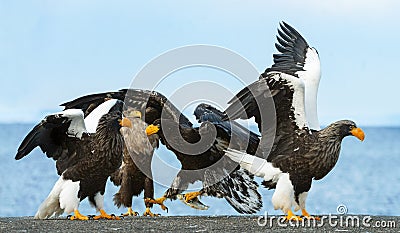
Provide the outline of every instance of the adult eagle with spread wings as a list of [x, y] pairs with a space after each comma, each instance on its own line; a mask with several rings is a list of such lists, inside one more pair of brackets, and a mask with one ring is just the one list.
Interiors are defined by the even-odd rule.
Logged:
[[120, 132], [121, 127], [131, 127], [131, 122], [126, 118], [122, 118], [123, 101], [113, 99], [106, 101], [93, 110], [92, 114], [85, 118], [81, 109], [70, 109], [57, 113], [49, 115], [31, 130], [19, 146], [15, 159], [19, 160], [30, 153], [34, 148], [39, 147], [50, 158], [56, 160], [57, 171], [60, 176], [47, 198], [41, 205], [35, 215], [35, 219], [42, 219], [61, 214], [75, 212], [70, 220], [89, 220], [88, 216], [84, 216], [78, 211], [79, 203], [88, 196], [89, 202], [101, 213], [93, 219], [120, 219], [108, 214], [104, 211], [103, 198], [108, 177], [120, 167], [122, 160], [122, 153], [124, 146], [124, 140]]
[[276, 189], [272, 198], [272, 202], [275, 209], [280, 209], [287, 215], [287, 219], [301, 219], [292, 212], [292, 207], [296, 211], [301, 209], [303, 217], [312, 218], [306, 210], [305, 201], [313, 179], [318, 180], [326, 176], [334, 167], [339, 157], [342, 139], [347, 136], [352, 135], [364, 141], [364, 133], [353, 121], [347, 120], [336, 121], [320, 131], [316, 109], [316, 99], [320, 75], [320, 63], [317, 51], [309, 46], [302, 36], [291, 26], [283, 22], [280, 26], [277, 48], [280, 54], [274, 54], [274, 65], [263, 73], [258, 81], [251, 84], [239, 92], [229, 103], [224, 119], [234, 120], [239, 118], [246, 119], [254, 117], [262, 136], [259, 149], [255, 156], [235, 150], [229, 149], [226, 154], [251, 173], [264, 178], [263, 184], [267, 187]]

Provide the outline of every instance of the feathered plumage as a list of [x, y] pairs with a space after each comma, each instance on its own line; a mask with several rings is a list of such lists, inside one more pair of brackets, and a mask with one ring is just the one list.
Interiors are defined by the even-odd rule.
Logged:
[[34, 148], [38, 146], [50, 157], [57, 161], [57, 171], [61, 175], [47, 198], [41, 205], [36, 213], [35, 218], [41, 219], [59, 215], [63, 213], [69, 213], [73, 212], [76, 214], [70, 219], [79, 219], [84, 220], [89, 219], [78, 212], [79, 202], [88, 197], [90, 203], [102, 214], [94, 218], [114, 218], [104, 212], [103, 205], [103, 197], [107, 179], [114, 171], [120, 167], [122, 160], [122, 152], [124, 145], [124, 140], [120, 132], [121, 126], [130, 126], [131, 122], [127, 119], [122, 119], [122, 109], [123, 103], [120, 101], [112, 101], [111, 106], [108, 101], [100, 105], [100, 107], [109, 106], [109, 107], [102, 108], [104, 111], [97, 123], [96, 132], [92, 134], [87, 133], [82, 111], [77, 109], [71, 109], [48, 116], [31, 131], [23, 141], [18, 149], [16, 159], [20, 159], [29, 153]]
[[[159, 140], [158, 135], [147, 136], [145, 130], [148, 125], [141, 119], [141, 114], [134, 116], [132, 114], [133, 110], [128, 110], [123, 113], [132, 121], [132, 128], [127, 128], [121, 129], [121, 132], [124, 137], [126, 146], [124, 151], [123, 162], [122, 166], [111, 176], [111, 180], [115, 185], [120, 186], [119, 190], [114, 196], [114, 202], [117, 207], [124, 206], [128, 208], [128, 212], [123, 215], [137, 215], [137, 213], [132, 211], [132, 197], [140, 195], [143, 190], [144, 192], [144, 199], [150, 198], [154, 200], [154, 183], [152, 177], [151, 163], [152, 161], [154, 150], [158, 148]], [[153, 205], [152, 203], [145, 202], [146, 208], [144, 215], [154, 216], [150, 209]]]
[[[210, 149], [204, 148], [210, 156], [195, 156], [204, 152], [194, 151], [192, 155], [184, 154], [176, 154], [182, 165], [183, 169], [194, 170], [204, 168], [215, 163], [220, 160], [231, 139], [230, 134], [235, 135], [233, 141], [237, 146], [238, 149], [243, 149], [256, 150], [259, 139], [257, 135], [250, 133], [244, 128], [235, 123], [231, 128], [230, 123], [221, 122], [222, 113], [217, 110], [213, 113], [209, 109], [203, 108], [203, 122], [202, 126], [198, 128], [194, 128], [191, 122], [164, 96], [158, 92], [152, 91], [127, 89], [123, 89], [117, 92], [112, 92], [89, 95], [63, 104], [66, 108], [81, 108], [85, 113], [88, 106], [95, 106], [108, 98], [120, 98], [123, 94], [127, 94], [124, 98], [126, 107], [139, 110], [144, 112], [143, 119], [148, 124], [152, 124], [158, 119], [166, 120], [168, 125], [179, 126], [179, 133], [190, 136], [186, 137], [184, 142], [178, 139], [175, 142], [183, 148], [182, 143], [187, 143], [189, 144], [198, 142], [202, 134], [204, 140], [209, 140]], [[233, 197], [230, 202], [235, 209], [242, 213], [253, 213], [261, 208], [261, 201], [259, 193], [257, 191], [257, 185], [253, 182], [247, 182], [253, 179], [246, 172], [234, 170], [237, 165], [232, 163], [231, 168], [220, 169], [218, 176], [218, 180], [216, 174], [209, 173], [208, 184], [212, 184], [211, 180], [224, 182], [237, 183], [233, 186], [218, 184], [213, 191], [211, 186], [203, 186], [211, 188], [201, 190], [202, 195], [225, 197], [231, 196], [236, 198], [238, 202], [234, 204]], [[172, 188], [168, 189], [164, 196], [173, 199], [185, 189], [187, 189], [183, 187], [197, 180], [206, 181], [205, 173], [199, 174], [194, 178], [190, 178], [185, 176], [183, 181], [180, 180], [181, 175], [179, 173], [172, 186]], [[223, 140], [218, 139], [216, 142], [210, 133], [214, 128], [219, 134], [224, 136]], [[166, 143], [167, 148], [171, 148], [169, 142], [177, 138], [168, 136], [168, 140], [161, 139], [162, 143]], [[186, 201], [197, 199], [190, 195], [186, 195]], [[247, 195], [248, 200], [243, 199], [239, 199]], [[232, 171], [238, 174], [227, 175]], [[200, 112], [200, 107], [195, 111]], [[240, 191], [244, 195], [238, 195]], [[222, 177], [228, 176], [225, 180]], [[241, 137], [247, 134], [245, 138]], [[246, 142], [250, 140], [250, 144]]]
[[221, 112], [209, 105], [201, 104], [195, 109], [195, 114], [201, 125], [198, 127], [176, 122], [171, 119], [158, 119], [154, 123], [148, 127], [155, 127], [162, 143], [170, 150], [175, 153], [182, 166], [171, 186], [160, 200], [164, 200], [168, 198], [174, 199], [179, 194], [186, 190], [190, 184], [200, 180], [204, 186], [200, 191], [185, 194], [185, 198], [186, 202], [190, 202], [198, 196], [204, 195], [225, 198], [235, 210], [241, 213], [254, 213], [262, 207], [261, 197], [257, 190], [257, 184], [253, 181], [253, 177], [245, 171], [238, 169], [237, 165], [230, 160], [223, 157], [224, 151], [229, 145], [234, 148], [246, 150], [250, 153], [255, 153], [259, 141], [258, 136], [236, 123], [224, 122], [220, 119], [223, 115]]
[[[345, 136], [352, 135], [363, 141], [364, 133], [358, 128], [354, 122], [346, 120], [335, 122], [319, 132], [315, 115], [307, 113], [307, 105], [314, 105], [317, 101], [307, 101], [305, 97], [308, 91], [307, 86], [314, 91], [318, 89], [307, 84], [307, 80], [315, 80], [315, 74], [320, 72], [313, 72], [308, 62], [316, 62], [309, 58], [316, 54], [316, 50], [309, 47], [300, 34], [287, 24], [282, 22], [279, 34], [277, 49], [282, 53], [274, 56], [275, 64], [264, 73], [258, 80], [242, 90], [230, 101], [230, 105], [226, 110], [225, 119], [233, 120], [239, 118], [246, 119], [254, 116], [262, 136], [259, 149], [255, 156], [229, 149], [227, 155], [253, 174], [264, 178], [263, 184], [269, 188], [277, 188], [271, 200], [276, 209], [281, 209], [290, 218], [295, 217], [292, 212], [292, 206], [295, 210], [302, 209], [303, 216], [310, 217], [305, 208], [305, 201], [313, 179], [320, 179], [330, 172], [335, 165], [339, 157], [341, 141]], [[314, 125], [311, 131], [310, 124]]]

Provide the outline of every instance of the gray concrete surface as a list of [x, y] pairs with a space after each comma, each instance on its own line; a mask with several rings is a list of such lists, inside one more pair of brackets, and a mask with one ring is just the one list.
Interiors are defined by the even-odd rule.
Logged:
[[256, 216], [188, 216], [158, 217], [126, 217], [121, 220], [100, 220], [78, 221], [70, 221], [63, 217], [55, 219], [39, 220], [35, 220], [31, 217], [14, 217], [0, 218], [0, 232], [150, 232], [255, 232], [400, 232], [400, 218], [392, 216], [350, 216], [344, 215], [340, 216], [326, 216], [321, 221], [311, 222], [305, 221], [296, 226], [296, 222], [290, 223], [277, 220], [278, 216], [268, 216], [267, 221], [261, 216]]

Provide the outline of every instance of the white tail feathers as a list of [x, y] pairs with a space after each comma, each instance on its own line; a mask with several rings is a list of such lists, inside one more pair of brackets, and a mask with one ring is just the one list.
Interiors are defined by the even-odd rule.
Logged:
[[34, 217], [36, 219], [45, 219], [54, 216], [58, 216], [64, 213], [71, 213], [75, 208], [77, 209], [79, 205], [78, 190], [79, 192], [79, 182], [73, 182], [70, 180], [64, 180], [62, 175], [60, 176], [47, 198], [43, 201]]
[[264, 159], [242, 152], [232, 149], [228, 148], [225, 152], [225, 153], [228, 157], [234, 161], [239, 163], [241, 167], [245, 169], [256, 176], [264, 178], [264, 180], [268, 181], [272, 180], [277, 181], [280, 174], [282, 173], [280, 169], [275, 167], [269, 162], [268, 162]]

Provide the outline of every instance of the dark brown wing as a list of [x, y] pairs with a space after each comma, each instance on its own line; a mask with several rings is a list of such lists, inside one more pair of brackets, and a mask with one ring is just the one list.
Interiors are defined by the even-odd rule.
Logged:
[[125, 103], [128, 108], [133, 108], [142, 110], [145, 109], [144, 119], [147, 124], [152, 124], [156, 119], [160, 119], [162, 115], [163, 119], [169, 119], [184, 125], [191, 127], [192, 123], [180, 112], [178, 108], [163, 95], [161, 93], [154, 91], [143, 90], [133, 89], [129, 89], [125, 98]]
[[276, 73], [270, 74], [263, 78], [251, 84], [238, 93], [230, 102], [230, 106], [225, 110], [226, 116], [224, 119], [234, 120], [239, 118], [246, 119], [254, 117], [262, 134], [259, 150], [256, 154], [260, 157], [265, 158], [269, 161], [273, 161], [277, 158], [283, 156], [290, 156], [300, 152], [296, 152], [297, 145], [301, 142], [300, 137], [307, 131], [305, 118], [304, 105], [304, 85], [301, 80], [289, 75]]
[[213, 106], [206, 104], [200, 104], [195, 108], [194, 114], [199, 123], [206, 122], [210, 122], [216, 127], [217, 131], [217, 137], [223, 138], [227, 143], [231, 143], [231, 146], [241, 150], [246, 148], [246, 152], [250, 154], [255, 154], [260, 140], [258, 135], [244, 127], [238, 123], [234, 121], [223, 121], [224, 114]]
[[142, 111], [146, 123], [151, 124], [157, 119], [161, 118], [161, 113], [166, 114], [162, 116], [177, 121], [185, 125], [192, 126], [192, 123], [161, 93], [154, 91], [134, 89], [122, 89], [115, 92], [108, 92], [86, 95], [66, 103], [60, 104], [67, 109], [82, 109], [86, 116], [95, 108], [102, 103], [111, 98], [121, 100], [125, 102], [125, 108], [133, 108]]
[[278, 43], [275, 43], [275, 48], [281, 53], [273, 55], [274, 64], [269, 68], [266, 69], [264, 75], [270, 72], [274, 71], [286, 73], [291, 75], [296, 76], [298, 71], [304, 71], [304, 66], [306, 58], [307, 50], [309, 46], [304, 38], [292, 27], [288, 23], [282, 22], [278, 31], [277, 39]]
[[64, 103], [59, 106], [65, 106], [65, 109], [81, 109], [84, 113], [85, 117], [97, 107], [101, 104], [109, 99], [117, 99], [123, 101], [125, 97], [127, 90], [128, 89], [121, 89], [121, 90], [114, 92], [108, 92], [92, 94], [80, 97], [74, 100]]
[[[30, 153], [34, 148], [38, 147], [50, 158], [57, 160], [56, 167], [57, 165], [57, 171], [59, 175], [69, 166], [75, 163], [80, 154], [76, 152], [81, 150], [83, 145], [82, 141], [85, 141], [88, 136], [83, 130], [84, 129], [83, 118], [83, 114], [75, 110], [74, 114], [69, 114], [65, 112], [58, 113], [46, 116], [41, 122], [32, 129], [24, 139], [18, 149], [15, 159], [19, 160]], [[76, 122], [83, 123], [79, 127], [75, 127], [72, 130], [71, 122]], [[71, 132], [75, 132], [76, 134], [72, 136]]]

